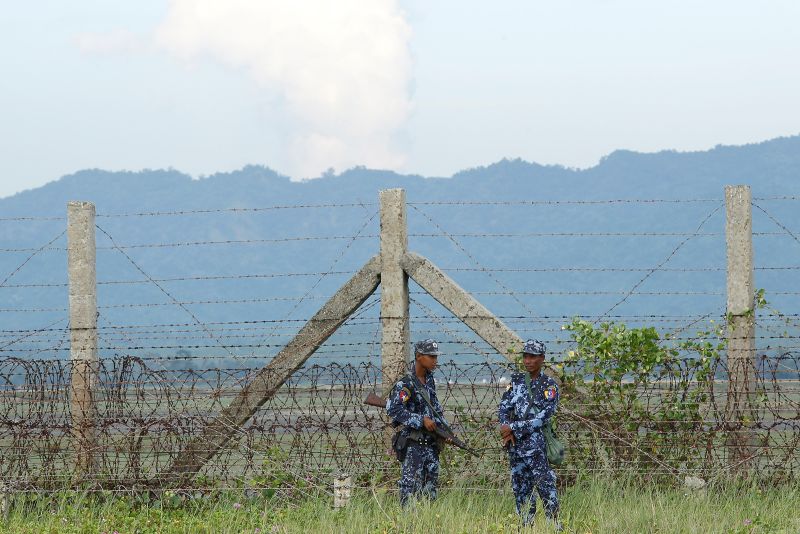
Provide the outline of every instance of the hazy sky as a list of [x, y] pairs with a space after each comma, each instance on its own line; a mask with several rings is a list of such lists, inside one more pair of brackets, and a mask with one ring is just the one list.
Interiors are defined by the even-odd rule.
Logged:
[[718, 144], [740, 144], [800, 133], [800, 3], [796, 0], [670, 0], [497, 0], [70, 0], [27, 0], [0, 4], [0, 197], [31, 188], [84, 168], [119, 170], [171, 167], [197, 176], [236, 169], [246, 164], [263, 164], [297, 179], [316, 176], [330, 167], [340, 171], [358, 164], [438, 177], [507, 157], [586, 168], [617, 148], [641, 151], [706, 149]]

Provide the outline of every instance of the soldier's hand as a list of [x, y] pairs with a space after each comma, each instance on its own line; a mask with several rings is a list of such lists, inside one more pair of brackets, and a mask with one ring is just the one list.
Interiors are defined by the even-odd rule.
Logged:
[[500, 428], [501, 437], [503, 442], [503, 446], [506, 447], [510, 442], [513, 446], [515, 443], [515, 441], [512, 429], [509, 425], [503, 424]]
[[423, 420], [423, 424], [424, 428], [430, 432], [434, 432], [436, 429], [436, 425], [434, 421], [429, 417], [424, 415]]

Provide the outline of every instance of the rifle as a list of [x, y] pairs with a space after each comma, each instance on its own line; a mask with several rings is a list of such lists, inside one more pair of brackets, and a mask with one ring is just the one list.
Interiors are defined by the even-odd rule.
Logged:
[[[474, 456], [479, 457], [479, 455], [475, 450], [471, 448], [463, 441], [452, 433], [437, 425], [434, 432], [437, 436], [459, 448], [464, 450]], [[364, 404], [381, 408], [386, 408], [386, 401], [373, 392], [370, 392], [364, 401]]]

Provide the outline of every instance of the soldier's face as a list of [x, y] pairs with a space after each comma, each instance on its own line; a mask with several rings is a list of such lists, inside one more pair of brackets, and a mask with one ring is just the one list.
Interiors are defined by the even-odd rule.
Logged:
[[416, 358], [422, 366], [426, 371], [432, 371], [436, 368], [437, 364], [437, 356], [427, 355], [421, 354], [417, 354]]
[[525, 368], [528, 372], [534, 374], [542, 370], [544, 359], [545, 359], [544, 355], [534, 355], [525, 353], [522, 360]]

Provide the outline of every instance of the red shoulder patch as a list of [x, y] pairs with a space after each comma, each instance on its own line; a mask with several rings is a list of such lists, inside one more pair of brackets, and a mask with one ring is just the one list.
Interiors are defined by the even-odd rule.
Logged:
[[557, 390], [555, 386], [549, 386], [544, 392], [544, 396], [546, 400], [553, 400], [556, 398]]
[[399, 398], [402, 403], [406, 403], [410, 398], [410, 392], [407, 387], [406, 389], [405, 386], [398, 394]]

